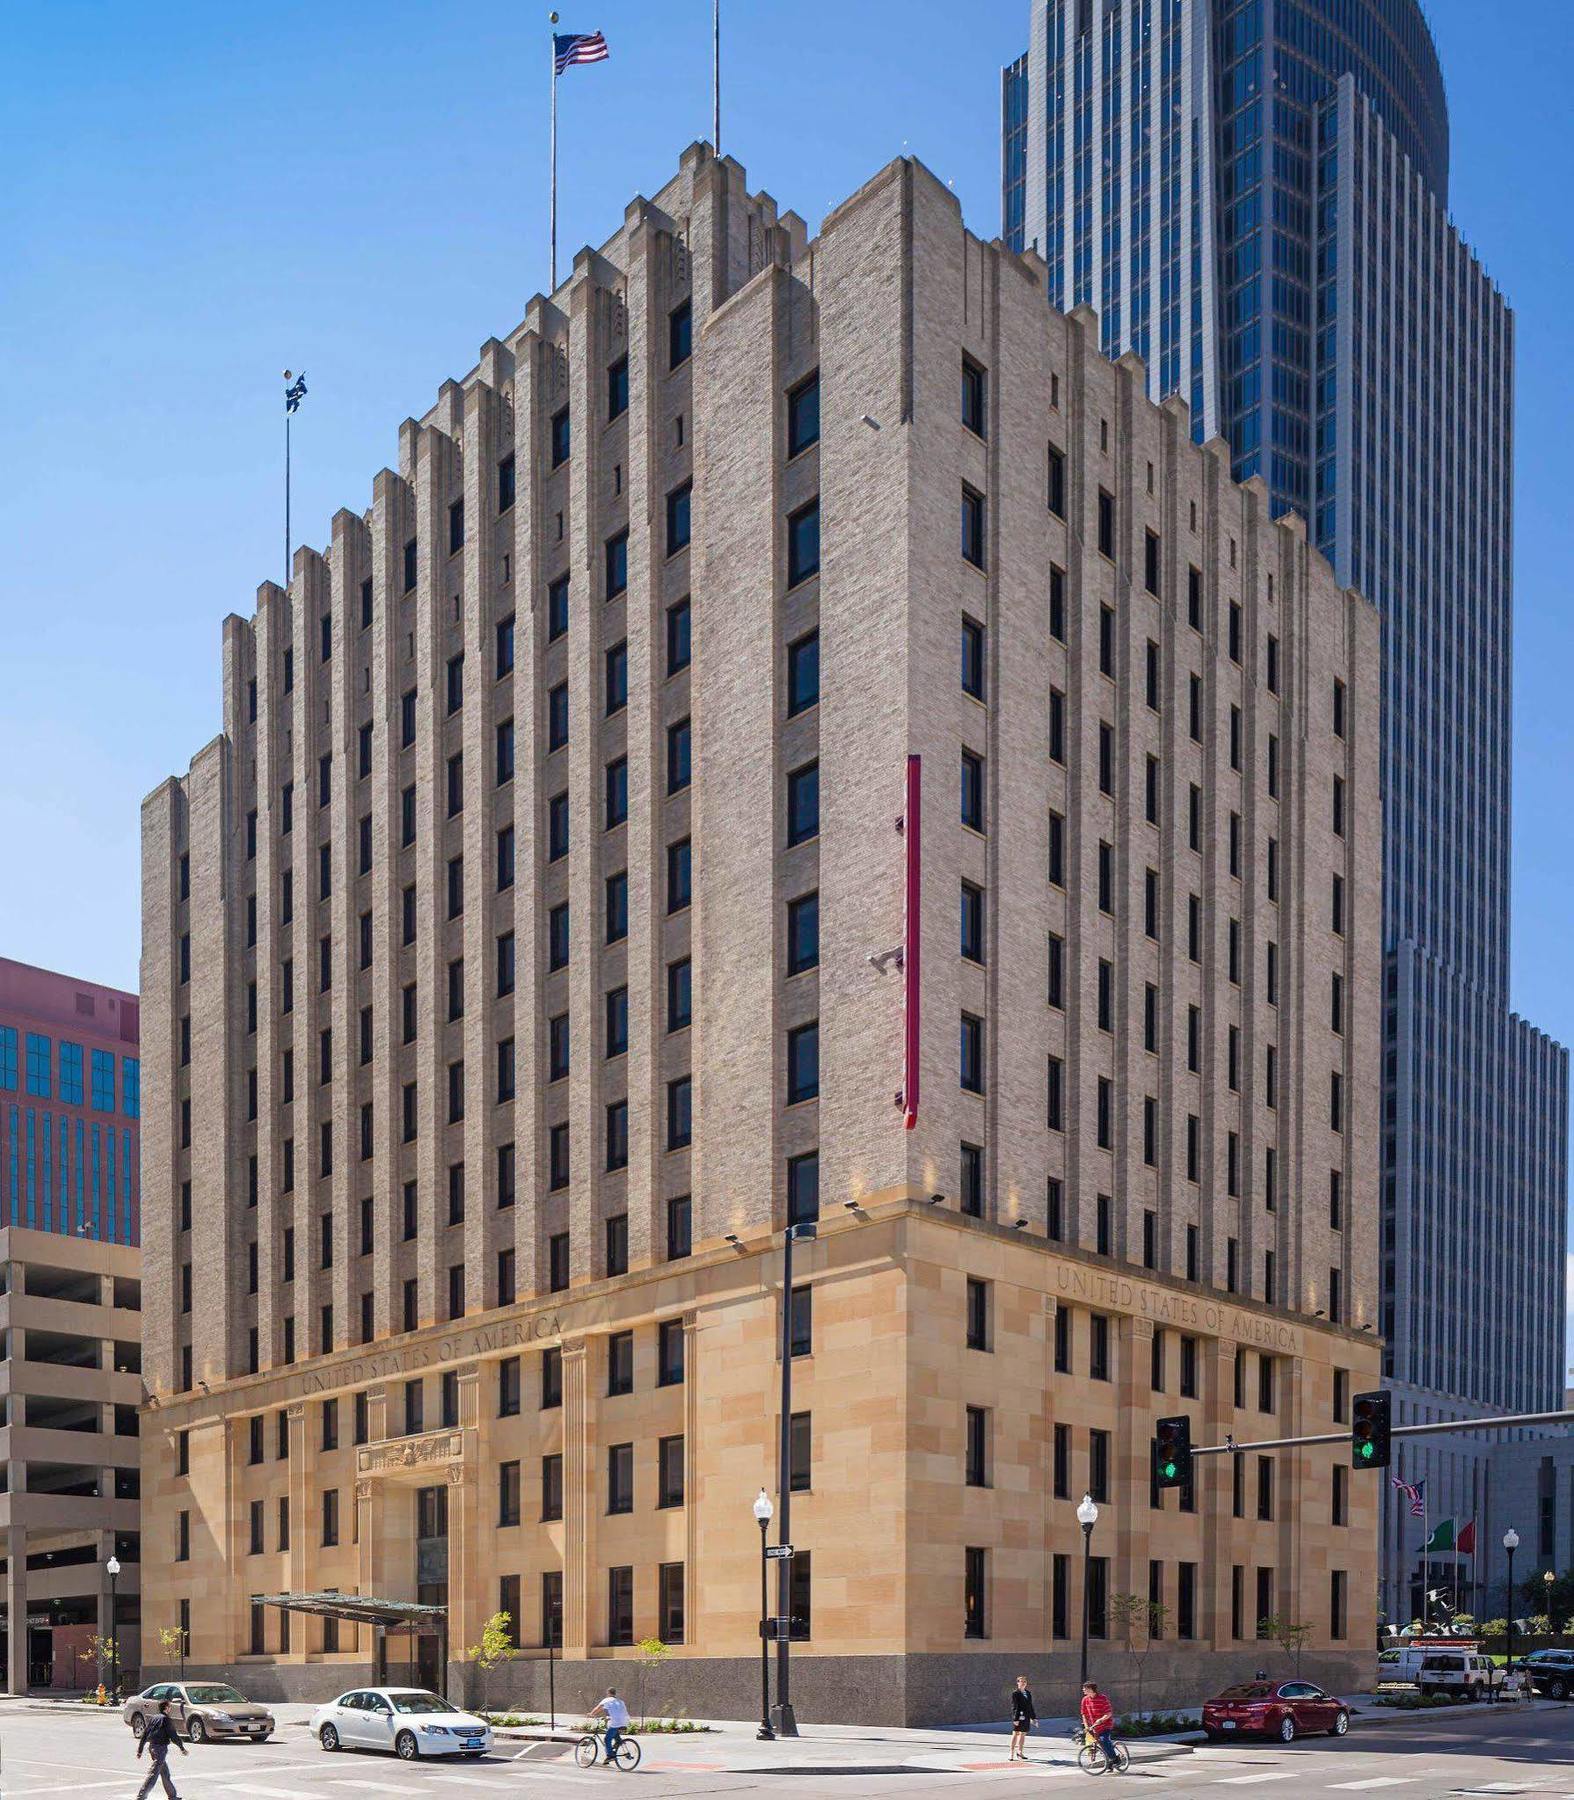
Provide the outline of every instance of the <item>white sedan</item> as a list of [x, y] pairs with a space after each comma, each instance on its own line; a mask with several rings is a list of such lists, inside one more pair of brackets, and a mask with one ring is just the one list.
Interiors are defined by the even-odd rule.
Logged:
[[405, 1688], [353, 1689], [319, 1708], [311, 1720], [311, 1732], [324, 1750], [371, 1749], [391, 1752], [405, 1760], [437, 1756], [479, 1757], [491, 1749], [492, 1730], [484, 1720], [459, 1710], [434, 1692]]

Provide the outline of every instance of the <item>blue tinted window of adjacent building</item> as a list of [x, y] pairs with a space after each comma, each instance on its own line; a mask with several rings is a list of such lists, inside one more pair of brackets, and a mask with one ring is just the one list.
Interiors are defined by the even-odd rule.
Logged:
[[51, 1039], [44, 1034], [28, 1033], [26, 1043], [26, 1059], [27, 1093], [44, 1098], [51, 1098]]
[[0, 1027], [0, 1091], [16, 1091], [18, 1079], [18, 1035], [15, 1027]]
[[111, 1112], [115, 1111], [115, 1059], [113, 1053], [94, 1049], [91, 1055], [92, 1105], [95, 1110]]
[[9, 1108], [9, 1119], [7, 1140], [8, 1152], [7, 1204], [4, 1217], [7, 1221], [14, 1220], [17, 1215], [19, 1180], [19, 1109], [12, 1104]]
[[122, 1103], [125, 1116], [132, 1118], [140, 1118], [140, 1062], [138, 1058], [124, 1057], [122, 1061]]
[[62, 1039], [59, 1048], [59, 1099], [66, 1104], [79, 1104], [83, 1103], [83, 1065], [82, 1046]]
[[35, 1111], [29, 1107], [26, 1116], [26, 1203], [25, 1222], [30, 1225], [35, 1224], [36, 1198], [37, 1139]]
[[41, 1222], [44, 1229], [53, 1229], [53, 1216], [51, 1175], [53, 1158], [52, 1151], [52, 1114], [44, 1112], [41, 1123], [40, 1187]]

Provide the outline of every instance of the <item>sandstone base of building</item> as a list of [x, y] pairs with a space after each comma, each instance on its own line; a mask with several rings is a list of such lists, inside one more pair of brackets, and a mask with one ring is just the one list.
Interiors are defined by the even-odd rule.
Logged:
[[[962, 1654], [820, 1657], [800, 1651], [792, 1659], [791, 1696], [801, 1731], [824, 1724], [928, 1727], [996, 1723], [1009, 1716], [1009, 1694], [1017, 1674], [1027, 1674], [1041, 1717], [1073, 1715], [1079, 1696], [1079, 1655], [1074, 1649], [1026, 1656], [993, 1651]], [[1121, 1712], [1194, 1707], [1227, 1685], [1265, 1670], [1273, 1679], [1299, 1675], [1337, 1693], [1369, 1689], [1376, 1653], [1305, 1654], [1297, 1671], [1274, 1645], [1222, 1652], [1154, 1649], [1146, 1658], [1140, 1689], [1135, 1669], [1124, 1652], [1092, 1646], [1088, 1667]], [[673, 1659], [650, 1673], [627, 1661], [598, 1658], [556, 1660], [553, 1673], [558, 1721], [577, 1721], [614, 1685], [636, 1715], [749, 1720], [760, 1712], [760, 1664], [754, 1659]], [[374, 1680], [370, 1664], [339, 1662], [187, 1667], [187, 1679], [231, 1681], [252, 1700], [321, 1703]], [[487, 1708], [546, 1714], [549, 1702], [548, 1665], [536, 1652], [494, 1672], [486, 1691]], [[451, 1663], [447, 1691], [456, 1704], [481, 1705], [481, 1679], [469, 1665]], [[387, 1680], [399, 1685], [417, 1678], [391, 1660]], [[771, 1660], [771, 1699], [775, 1701], [776, 1667]], [[163, 1678], [163, 1670], [148, 1669], [147, 1681]]]

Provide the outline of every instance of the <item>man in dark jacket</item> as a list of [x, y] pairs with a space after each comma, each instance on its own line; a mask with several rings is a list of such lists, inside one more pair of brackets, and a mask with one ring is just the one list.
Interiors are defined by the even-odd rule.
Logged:
[[149, 1750], [152, 1766], [138, 1794], [138, 1800], [146, 1800], [158, 1782], [162, 1781], [164, 1792], [172, 1800], [178, 1800], [178, 1794], [167, 1767], [167, 1755], [172, 1744], [184, 1755], [188, 1754], [184, 1745], [176, 1734], [169, 1718], [169, 1701], [160, 1701], [158, 1713], [148, 1724], [138, 1745], [136, 1754], [139, 1760], [144, 1749]]
[[1026, 1737], [1036, 1722], [1036, 1711], [1026, 1675], [1018, 1675], [1011, 1697], [1012, 1717], [1012, 1730], [1009, 1760], [1026, 1760], [1024, 1746]]

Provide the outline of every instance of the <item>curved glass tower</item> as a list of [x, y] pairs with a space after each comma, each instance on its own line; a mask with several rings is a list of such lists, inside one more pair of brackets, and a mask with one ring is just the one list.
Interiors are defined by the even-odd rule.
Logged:
[[[1197, 438], [1225, 438], [1236, 478], [1262, 477], [1278, 511], [1296, 511], [1340, 577], [1376, 602], [1384, 625], [1384, 1157], [1380, 1191], [1386, 1367], [1406, 1407], [1551, 1408], [1562, 1394], [1567, 1125], [1567, 1053], [1508, 1009], [1514, 319], [1502, 296], [1446, 215], [1450, 133], [1441, 70], [1418, 0], [1033, 0], [1029, 50], [1002, 73], [1004, 236], [1045, 259], [1053, 303], [1097, 308], [1105, 353], [1143, 356], [1152, 398], [1183, 397]], [[1384, 1530], [1395, 1580], [1409, 1581], [1402, 1521], [1390, 1515]], [[1463, 1518], [1482, 1510], [1476, 1487], [1434, 1504]], [[1407, 1446], [1411, 1474], [1438, 1466]]]

